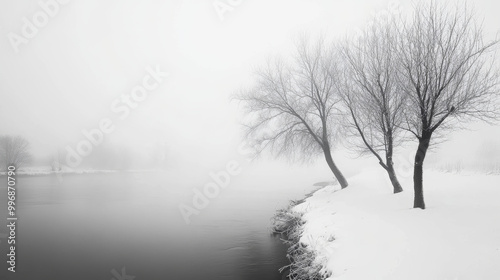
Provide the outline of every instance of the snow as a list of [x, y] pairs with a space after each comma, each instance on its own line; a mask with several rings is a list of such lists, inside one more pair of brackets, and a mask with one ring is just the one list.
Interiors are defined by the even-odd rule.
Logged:
[[384, 171], [375, 169], [364, 171], [354, 177], [349, 178], [349, 187], [339, 191], [337, 186], [327, 186], [317, 191], [303, 203], [295, 206], [294, 210], [304, 213], [305, 224], [301, 241], [309, 245], [317, 254], [317, 260], [333, 273], [329, 279], [399, 279], [453, 280], [458, 279], [499, 279], [500, 269], [500, 176], [476, 174], [469, 175], [445, 173], [428, 170], [424, 171], [424, 191], [427, 209], [413, 209], [412, 177], [400, 179], [405, 191], [399, 194], [392, 194], [390, 184]]
[[[62, 166], [61, 171], [53, 171], [50, 166], [32, 166], [28, 167], [23, 167], [17, 170], [15, 174], [19, 175], [36, 176], [56, 174], [56, 175], [69, 174], [78, 174], [99, 173], [110, 173], [117, 172], [117, 170], [106, 170], [84, 169], [72, 169], [66, 166]], [[7, 175], [7, 171], [1, 171], [0, 175]], [[130, 172], [135, 172], [131, 170]]]

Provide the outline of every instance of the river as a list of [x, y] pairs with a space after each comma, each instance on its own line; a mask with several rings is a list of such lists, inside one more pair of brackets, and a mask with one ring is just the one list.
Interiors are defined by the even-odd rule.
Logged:
[[[280, 182], [269, 182], [268, 178], [260, 178], [251, 174], [246, 177], [232, 179], [231, 184], [210, 201], [208, 206], [190, 217], [191, 223], [187, 225], [179, 210], [180, 203], [191, 206], [194, 189], [201, 189], [211, 178], [186, 179], [186, 175], [175, 172], [121, 172], [117, 173], [51, 175], [41, 176], [17, 176], [17, 186], [16, 273], [7, 272], [5, 261], [1, 273], [3, 279], [41, 280], [120, 279], [148, 280], [153, 279], [192, 280], [196, 279], [265, 280], [281, 279], [278, 269], [287, 264], [286, 248], [278, 238], [270, 235], [271, 218], [277, 209], [286, 206], [289, 200], [299, 198], [310, 189], [303, 180], [284, 176]], [[4, 225], [0, 230], [0, 252], [7, 252], [7, 229]], [[2, 187], [0, 196], [2, 208], [6, 208], [6, 177], [0, 177]], [[2, 220], [7, 221], [6, 209], [0, 210]], [[0, 259], [7, 260], [5, 254]]]

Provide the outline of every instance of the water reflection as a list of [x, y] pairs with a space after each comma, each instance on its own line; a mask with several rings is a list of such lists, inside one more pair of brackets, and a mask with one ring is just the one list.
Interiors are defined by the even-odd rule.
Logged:
[[[42, 280], [75, 279], [113, 279], [112, 269], [119, 272], [124, 268], [127, 274], [135, 276], [135, 280], [148, 279], [174, 279], [178, 280], [209, 279], [253, 279], [268, 280], [281, 279], [277, 269], [286, 264], [286, 249], [279, 240], [269, 234], [269, 219], [279, 203], [287, 203], [281, 192], [261, 194], [250, 189], [229, 191], [195, 219], [191, 225], [186, 225], [178, 211], [178, 204], [190, 196], [190, 186], [167, 175], [148, 175], [137, 181], [138, 174], [122, 173], [118, 174], [67, 175], [62, 182], [55, 176], [18, 177], [18, 211], [19, 223], [17, 235], [18, 244], [17, 248], [18, 260], [16, 274], [8, 273], [4, 268], [0, 273], [1, 279], [33, 279]], [[6, 205], [5, 183], [2, 181], [1, 205]], [[0, 245], [1, 252], [7, 252], [5, 238]], [[166, 180], [170, 180], [171, 187], [164, 188]], [[6, 214], [3, 210], [0, 219], [6, 221]], [[6, 227], [1, 227], [0, 233], [6, 235]], [[5, 253], [1, 258], [5, 261]]]

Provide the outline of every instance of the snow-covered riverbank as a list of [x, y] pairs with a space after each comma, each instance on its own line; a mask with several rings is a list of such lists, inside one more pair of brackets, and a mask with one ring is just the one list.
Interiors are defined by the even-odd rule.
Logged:
[[[159, 170], [154, 169], [134, 170], [116, 170], [94, 169], [72, 169], [67, 167], [60, 169], [62, 170], [56, 171], [52, 170], [50, 166], [41, 166], [39, 167], [24, 167], [16, 171], [16, 175], [31, 176], [56, 175], [84, 174], [110, 173], [121, 172], [132, 172], [130, 173], [139, 172], [154, 172]], [[8, 173], [1, 170], [0, 176], [4, 176]]]
[[442, 173], [428, 170], [424, 174], [424, 190], [427, 206], [426, 210], [412, 209], [413, 195], [411, 178], [401, 178], [405, 192], [398, 194], [392, 194], [390, 185], [383, 170], [367, 170], [356, 176], [349, 179], [349, 187], [339, 191], [339, 186], [325, 186], [290, 210], [300, 213], [303, 221], [300, 241], [315, 253], [315, 262], [331, 273], [330, 279], [406, 279], [441, 279], [497, 279], [500, 274], [500, 194], [500, 176], [496, 175]]

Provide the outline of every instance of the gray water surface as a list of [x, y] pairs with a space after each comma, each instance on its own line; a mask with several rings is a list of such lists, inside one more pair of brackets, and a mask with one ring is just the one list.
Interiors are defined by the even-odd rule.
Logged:
[[[181, 175], [167, 172], [133, 173], [121, 173], [66, 175], [61, 179], [54, 175], [40, 176], [18, 176], [17, 185], [17, 256], [16, 273], [7, 272], [6, 259], [7, 246], [5, 237], [1, 239], [2, 279], [42, 280], [117, 279], [131, 279], [124, 276], [135, 276], [134, 280], [165, 279], [189, 280], [198, 279], [229, 279], [233, 280], [246, 279], [272, 280], [281, 278], [278, 269], [287, 264], [285, 247], [279, 239], [270, 235], [270, 219], [276, 210], [286, 205], [290, 199], [297, 198], [303, 190], [283, 192], [283, 188], [274, 189], [270, 182], [268, 187], [263, 179], [252, 182], [236, 179], [216, 197], [210, 200], [210, 204], [197, 215], [193, 215], [190, 224], [186, 224], [179, 210], [180, 202], [190, 206], [194, 188], [202, 189], [206, 177], [197, 181], [183, 179]], [[6, 222], [6, 190], [5, 177], [1, 177], [1, 219]], [[0, 232], [4, 237], [8, 229], [2, 225]]]

